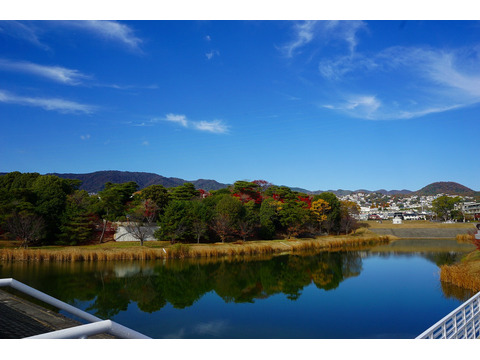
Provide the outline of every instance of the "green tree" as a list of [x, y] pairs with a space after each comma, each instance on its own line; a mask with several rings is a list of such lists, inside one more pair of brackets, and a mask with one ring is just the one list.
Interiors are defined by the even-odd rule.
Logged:
[[450, 197], [445, 195], [439, 197], [432, 201], [432, 208], [435, 213], [445, 221], [446, 221], [450, 218], [451, 212], [454, 208], [456, 204], [461, 202], [461, 198], [459, 197]]
[[191, 216], [191, 224], [192, 234], [195, 236], [197, 243], [200, 243], [200, 239], [206, 235], [208, 228], [208, 221], [210, 216], [208, 207], [206, 205], [204, 201], [197, 201], [195, 200], [190, 202], [189, 213], [190, 218]]
[[199, 191], [195, 189], [195, 186], [191, 183], [187, 182], [182, 185], [171, 189], [170, 195], [173, 200], [190, 200], [199, 195]]
[[273, 239], [275, 235], [277, 229], [276, 224], [278, 224], [277, 203], [273, 198], [264, 199], [260, 207], [259, 214], [259, 220], [260, 224], [259, 235], [262, 239]]
[[158, 214], [163, 214], [165, 208], [170, 200], [170, 196], [167, 189], [161, 185], [151, 185], [141, 190], [139, 197], [143, 200], [150, 200], [154, 202], [158, 208]]
[[314, 195], [313, 200], [314, 201], [321, 199], [325, 201], [330, 205], [330, 209], [324, 213], [328, 217], [322, 223], [323, 228], [329, 233], [335, 232], [339, 233], [340, 229], [341, 214], [340, 203], [336, 195], [330, 192], [324, 192], [318, 195]]
[[167, 206], [164, 213], [161, 217], [159, 224], [159, 228], [154, 235], [158, 240], [169, 240], [172, 244], [178, 241], [186, 240], [191, 236], [192, 226], [191, 228], [192, 221], [189, 210], [189, 201], [185, 200], [172, 200]]
[[223, 195], [216, 205], [214, 217], [211, 225], [213, 229], [221, 239], [222, 243], [229, 237], [234, 234], [237, 228], [238, 221], [239, 221], [242, 215], [243, 207], [241, 201], [229, 195]]
[[304, 207], [299, 202], [291, 200], [284, 203], [280, 206], [279, 211], [279, 219], [282, 226], [283, 226], [289, 240], [293, 236], [298, 236], [302, 232], [304, 227], [310, 218], [310, 211]]
[[61, 232], [59, 236], [60, 242], [69, 245], [74, 245], [87, 242], [91, 239], [95, 228], [96, 218], [93, 205], [95, 201], [85, 190], [76, 190], [74, 193], [67, 196], [65, 210], [62, 217], [62, 223], [59, 228]]

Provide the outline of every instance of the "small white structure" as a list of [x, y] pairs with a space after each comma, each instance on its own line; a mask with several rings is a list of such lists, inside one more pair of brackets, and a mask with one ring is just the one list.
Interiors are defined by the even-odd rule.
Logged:
[[[137, 239], [128, 232], [124, 226], [118, 226], [115, 234], [114, 235], [114, 240], [117, 241], [140, 241]], [[158, 226], [145, 226], [141, 228], [143, 232], [144, 229], [147, 234], [145, 241], [156, 241], [157, 239], [153, 236], [154, 232], [158, 229]]]
[[400, 217], [396, 217], [394, 218], [393, 219], [393, 224], [402, 224], [403, 221], [402, 220]]

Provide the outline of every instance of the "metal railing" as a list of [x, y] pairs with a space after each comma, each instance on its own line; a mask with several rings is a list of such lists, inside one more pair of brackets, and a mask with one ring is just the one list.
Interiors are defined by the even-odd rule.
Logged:
[[467, 301], [417, 337], [417, 339], [475, 339], [480, 337], [480, 292], [479, 292]]
[[120, 338], [129, 339], [151, 339], [140, 333], [109, 320], [104, 320], [57, 299], [11, 278], [5, 279], [0, 279], [0, 287], [8, 286], [21, 292], [67, 312], [79, 318], [90, 322], [89, 324], [81, 325], [66, 329], [51, 332], [29, 337], [31, 339], [62, 339], [85, 338], [92, 335], [106, 333]]

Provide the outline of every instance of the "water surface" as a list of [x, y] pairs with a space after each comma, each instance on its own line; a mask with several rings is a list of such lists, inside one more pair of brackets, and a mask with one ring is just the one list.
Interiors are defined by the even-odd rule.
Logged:
[[448, 240], [421, 240], [417, 241], [400, 241], [360, 251], [323, 252], [314, 254], [272, 256], [265, 258], [244, 258], [209, 261], [202, 260], [130, 262], [63, 263], [0, 263], [0, 278], [11, 277], [105, 319], [109, 318], [154, 338], [414, 338], [458, 306], [473, 294], [439, 282], [439, 266], [455, 261], [473, 247]]

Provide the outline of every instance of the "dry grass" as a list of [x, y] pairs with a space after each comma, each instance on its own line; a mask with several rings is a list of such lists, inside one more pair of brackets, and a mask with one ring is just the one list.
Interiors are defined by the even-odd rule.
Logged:
[[0, 261], [54, 261], [63, 262], [86, 261], [139, 260], [172, 259], [179, 258], [211, 258], [245, 256], [263, 256], [281, 253], [299, 253], [309, 251], [318, 251], [362, 247], [385, 243], [393, 239], [393, 236], [380, 236], [367, 231], [358, 233], [354, 236], [332, 236], [309, 239], [278, 240], [207, 244], [179, 244], [171, 245], [166, 242], [148, 242], [142, 247], [136, 242], [107, 243], [98, 245], [67, 247], [51, 247], [22, 249], [6, 248], [0, 249]]
[[441, 266], [440, 279], [445, 282], [467, 289], [472, 290], [476, 292], [480, 291], [480, 251], [474, 251], [466, 256], [459, 264]]
[[480, 270], [477, 265], [474, 267], [470, 264], [466, 264], [463, 263], [459, 264], [441, 267], [440, 278], [443, 281], [460, 287], [472, 290], [476, 292], [480, 291]]
[[456, 235], [456, 238], [457, 242], [462, 243], [473, 243], [474, 239], [475, 241], [474, 234], [472, 233], [467, 233], [465, 234], [460, 234]]

